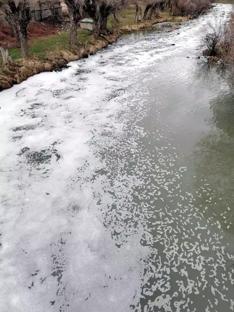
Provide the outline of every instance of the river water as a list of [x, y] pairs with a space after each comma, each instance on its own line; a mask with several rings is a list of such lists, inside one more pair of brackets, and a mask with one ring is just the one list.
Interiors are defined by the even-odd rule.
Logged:
[[231, 11], [231, 6], [220, 4], [200, 18], [186, 23], [173, 32], [157, 31], [128, 35], [107, 49], [87, 59], [71, 63], [68, 69], [58, 72], [40, 74], [0, 94], [0, 312], [80, 312], [175, 311], [221, 312], [234, 311], [234, 105], [233, 82], [228, 74], [206, 66], [203, 60], [197, 58], [202, 48], [202, 39], [220, 19], [223, 24]]

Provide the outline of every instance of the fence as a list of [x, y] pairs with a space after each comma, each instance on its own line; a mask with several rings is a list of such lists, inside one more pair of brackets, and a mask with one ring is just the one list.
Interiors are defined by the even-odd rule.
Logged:
[[31, 9], [32, 19], [39, 22], [50, 19], [55, 22], [59, 22], [62, 21], [62, 9], [60, 1], [52, 1], [54, 2], [46, 1], [39, 1], [36, 7], [35, 7]]

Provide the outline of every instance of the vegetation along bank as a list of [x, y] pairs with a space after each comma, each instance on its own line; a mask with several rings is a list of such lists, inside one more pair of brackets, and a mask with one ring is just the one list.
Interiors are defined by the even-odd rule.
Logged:
[[45, 71], [55, 70], [65, 66], [68, 62], [87, 57], [104, 48], [118, 39], [120, 35], [130, 32], [153, 28], [155, 24], [168, 22], [172, 24], [172, 29], [187, 19], [196, 17], [209, 9], [212, 4], [210, 0], [86, 0], [65, 0], [61, 1], [37, 0], [0, 0], [0, 91], [22, 81], [35, 74]]

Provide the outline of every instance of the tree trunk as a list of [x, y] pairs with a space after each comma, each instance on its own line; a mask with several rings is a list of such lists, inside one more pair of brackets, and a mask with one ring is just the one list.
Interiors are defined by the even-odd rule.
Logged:
[[42, 11], [43, 7], [42, 9], [42, 4], [40, 0], [39, 1], [38, 5], [39, 3], [39, 21], [42, 22], [43, 20]]
[[147, 5], [144, 12], [143, 19], [143, 20], [147, 20], [148, 18], [148, 13], [151, 8], [152, 10], [152, 5]]
[[21, 54], [23, 58], [28, 56], [28, 49], [27, 32], [27, 28], [29, 23], [31, 19], [31, 13], [29, 3], [27, 0], [23, 0], [18, 2], [9, 0], [4, 7], [4, 12], [6, 16], [6, 20], [8, 21], [12, 28], [14, 34], [16, 38], [17, 39], [15, 40], [20, 42]]
[[97, 37], [101, 35], [102, 34], [107, 34], [107, 17], [104, 17], [100, 15], [96, 23], [95, 32], [95, 37]]
[[100, 33], [105, 34], [109, 33], [108, 32], [107, 27], [107, 16], [102, 16], [100, 23]]
[[14, 36], [16, 40], [17, 47], [20, 47], [20, 43], [19, 32], [14, 20], [11, 16], [6, 16], [6, 19], [10, 26]]
[[77, 24], [72, 18], [70, 22], [70, 27], [69, 42], [70, 47], [73, 48], [77, 46]]
[[107, 25], [108, 17], [112, 12], [110, 7], [103, 4], [98, 9], [96, 13], [96, 25], [95, 34], [97, 37], [101, 35], [99, 34], [104, 34], [104, 35], [108, 33]]
[[20, 47], [20, 38], [19, 33], [17, 29], [17, 26], [16, 28], [13, 22], [11, 25], [14, 36], [16, 39], [17, 48], [18, 47]]
[[26, 29], [23, 25], [19, 25], [18, 23], [17, 28], [19, 34], [20, 46], [21, 52], [21, 56], [24, 58], [28, 57], [28, 48], [27, 31], [27, 26]]
[[24, 58], [28, 57], [28, 41], [23, 34], [20, 34], [20, 38], [21, 52], [22, 57]]
[[2, 58], [3, 66], [4, 66], [10, 63], [11, 61], [11, 59], [9, 55], [9, 51], [8, 50], [1, 47], [0, 46], [0, 51]]
[[95, 38], [98, 38], [100, 35], [100, 31], [101, 33], [100, 28], [101, 28], [100, 25], [100, 20], [98, 17], [98, 19], [95, 23], [95, 27], [94, 34]]
[[140, 22], [142, 20], [143, 16], [141, 15], [143, 15], [143, 11], [141, 5], [136, 4], [136, 9], [135, 22]]

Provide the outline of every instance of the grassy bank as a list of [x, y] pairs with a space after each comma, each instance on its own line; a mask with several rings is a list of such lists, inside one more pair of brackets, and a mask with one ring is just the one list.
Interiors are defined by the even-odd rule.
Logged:
[[20, 50], [17, 48], [13, 48], [9, 50], [13, 62], [4, 68], [0, 65], [0, 90], [8, 88], [15, 84], [23, 81], [33, 75], [45, 71], [50, 71], [64, 66], [69, 62], [83, 58], [95, 53], [99, 50], [104, 48], [118, 39], [122, 34], [152, 28], [154, 24], [162, 22], [181, 22], [187, 19], [186, 17], [176, 17], [172, 16], [167, 12], [162, 12], [159, 18], [148, 21], [144, 21], [139, 23], [135, 23], [135, 12], [134, 8], [129, 8], [122, 11], [119, 15], [119, 24], [112, 18], [109, 19], [108, 26], [112, 33], [106, 37], [94, 38], [92, 33], [86, 30], [78, 29], [78, 40], [79, 44], [77, 48], [72, 50], [69, 49], [68, 38], [68, 31], [58, 31], [58, 33], [45, 37], [35, 38], [29, 41], [29, 47], [30, 57], [27, 59], [21, 59], [20, 54]]
[[[57, 34], [39, 38], [34, 39], [29, 42], [29, 52], [32, 57], [37, 57], [40, 59], [45, 59], [50, 52], [64, 50], [69, 50], [68, 36], [68, 31], [59, 31]], [[120, 32], [125, 29], [136, 25], [134, 20], [135, 16], [135, 8], [129, 8], [122, 11], [119, 16], [119, 24], [111, 17], [108, 22], [108, 27], [111, 31], [115, 32]], [[86, 30], [80, 29], [78, 31], [78, 41], [81, 46], [84, 46], [91, 43], [94, 39], [92, 33]], [[179, 21], [182, 19], [179, 17], [175, 17], [171, 16], [168, 12], [162, 12], [159, 19], [154, 20], [153, 22], [157, 22], [161, 20], [172, 21]], [[11, 48], [10, 51], [10, 55], [13, 60], [19, 60], [21, 57], [19, 48]], [[137, 23], [136, 27], [140, 26], [143, 23]]]

